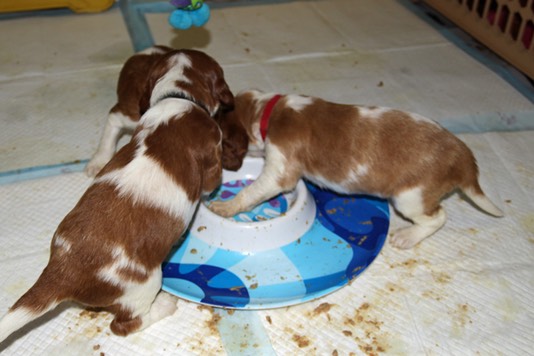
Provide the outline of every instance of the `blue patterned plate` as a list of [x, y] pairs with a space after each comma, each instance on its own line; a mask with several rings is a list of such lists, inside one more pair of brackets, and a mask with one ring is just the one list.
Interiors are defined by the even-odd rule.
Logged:
[[[225, 219], [218, 217], [201, 204], [195, 220], [186, 234], [184, 242], [172, 250], [163, 266], [163, 289], [187, 300], [217, 307], [243, 309], [263, 309], [289, 306], [319, 298], [344, 286], [367, 268], [379, 253], [386, 239], [389, 225], [389, 209], [386, 201], [367, 196], [355, 195], [339, 195], [319, 188], [309, 183], [305, 185], [301, 182], [295, 195], [287, 194], [276, 197], [245, 214], [240, 214], [231, 219]], [[243, 172], [239, 172], [226, 182], [212, 199], [229, 199], [252, 180], [261, 170], [261, 164], [254, 174], [239, 177]], [[258, 165], [257, 159], [247, 159], [243, 170], [249, 169], [251, 163]]]

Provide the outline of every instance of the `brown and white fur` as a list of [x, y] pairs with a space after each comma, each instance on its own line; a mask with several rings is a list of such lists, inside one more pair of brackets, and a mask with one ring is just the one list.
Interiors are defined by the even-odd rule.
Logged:
[[[117, 86], [117, 102], [110, 110], [97, 150], [85, 168], [86, 175], [94, 177], [111, 158], [115, 152], [119, 139], [126, 133], [133, 133], [138, 124], [140, 117], [151, 105], [152, 90], [156, 90], [155, 97], [163, 95], [174, 87], [173, 81], [182, 78], [188, 78], [188, 82], [181, 80], [180, 87], [191, 98], [195, 98], [199, 91], [208, 89], [200, 85], [199, 77], [214, 74], [208, 70], [204, 73], [204, 66], [207, 70], [212, 67], [212, 59], [201, 52], [192, 50], [177, 50], [165, 46], [157, 45], [144, 50], [133, 55], [124, 64], [119, 75]], [[189, 57], [190, 64], [179, 60], [179, 54]], [[217, 110], [218, 106], [214, 106], [212, 110]], [[223, 101], [222, 106], [229, 105]]]
[[439, 203], [444, 196], [458, 188], [479, 207], [494, 216], [503, 216], [502, 212], [485, 196], [478, 182], [478, 168], [471, 150], [459, 139], [436, 123], [419, 115], [386, 108], [336, 104], [316, 98], [297, 95], [285, 95], [275, 104], [269, 121], [265, 142], [260, 135], [260, 119], [267, 103], [274, 95], [252, 90], [239, 93], [235, 99], [235, 109], [218, 118], [223, 134], [223, 168], [235, 170], [239, 168], [246, 153], [263, 152], [265, 156], [265, 165], [261, 174], [251, 185], [245, 188], [232, 200], [226, 202], [216, 201], [210, 205], [211, 210], [225, 217], [232, 216], [239, 212], [249, 210], [259, 203], [281, 192], [291, 190], [302, 177], [321, 186], [340, 193], [366, 193], [389, 199], [398, 212], [414, 224], [395, 231], [391, 235], [391, 243], [398, 248], [409, 249], [442, 227], [446, 220], [446, 215]]
[[[36, 282], [9, 310], [0, 323], [0, 342], [18, 329], [65, 301], [73, 301], [87, 306], [101, 308], [115, 314], [110, 328], [116, 335], [125, 335], [141, 329], [173, 313], [176, 308], [176, 299], [160, 291], [162, 280], [161, 263], [187, 227], [196, 209], [201, 195], [209, 193], [219, 185], [222, 173], [221, 154], [222, 133], [212, 117], [219, 106], [232, 104], [233, 96], [224, 80], [222, 69], [208, 55], [197, 53], [191, 54], [179, 51], [169, 54], [167, 62], [172, 64], [178, 61], [184, 69], [202, 57], [202, 66], [197, 69], [204, 74], [191, 76], [186, 70], [180, 75], [174, 74], [168, 84], [172, 91], [152, 90], [151, 108], [143, 114], [131, 141], [118, 151], [99, 173], [77, 204], [59, 225], [53, 237], [49, 262]], [[192, 84], [199, 90], [187, 92], [193, 99], [184, 99], [181, 91], [187, 91]], [[182, 89], [176, 80], [185, 83]]]

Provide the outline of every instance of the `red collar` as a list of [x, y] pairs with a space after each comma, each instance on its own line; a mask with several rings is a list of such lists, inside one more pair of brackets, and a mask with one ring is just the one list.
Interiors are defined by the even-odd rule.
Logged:
[[268, 102], [265, 107], [260, 121], [260, 131], [262, 139], [265, 140], [267, 134], [267, 130], [272, 111], [274, 107], [278, 101], [282, 96], [277, 94], [278, 95], [273, 96]]

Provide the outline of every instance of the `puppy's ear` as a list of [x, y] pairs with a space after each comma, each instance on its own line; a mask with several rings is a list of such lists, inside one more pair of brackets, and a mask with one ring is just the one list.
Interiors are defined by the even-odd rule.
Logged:
[[218, 187], [221, 183], [222, 178], [222, 174], [221, 147], [218, 145], [214, 145], [213, 148], [208, 156], [205, 160], [204, 174], [203, 189], [204, 193], [210, 193]]
[[204, 133], [204, 142], [202, 142], [203, 150], [197, 150], [196, 153], [201, 155], [203, 164], [202, 166], [203, 176], [202, 186], [203, 194], [209, 194], [221, 184], [222, 176], [222, 147], [221, 143], [222, 139], [220, 129], [214, 125], [209, 131]]
[[148, 85], [145, 87], [144, 91], [139, 100], [139, 112], [141, 116], [150, 108], [150, 97], [152, 90]]
[[226, 111], [234, 109], [234, 96], [225, 80], [223, 78], [219, 78], [215, 84], [215, 93], [217, 93], [217, 97], [221, 106], [221, 110]]
[[170, 69], [167, 62], [168, 56], [164, 54], [163, 56], [154, 58], [149, 71], [147, 75], [143, 93], [140, 98], [139, 105], [139, 110], [141, 115], [143, 114], [150, 108], [152, 92], [158, 80]]
[[[239, 142], [236, 140], [230, 140], [223, 143], [223, 149], [222, 164], [223, 168], [228, 170], [235, 171], [240, 169], [247, 152], [248, 142], [244, 148], [242, 144], [243, 141]], [[243, 136], [239, 136], [240, 139]]]
[[223, 135], [222, 144], [222, 165], [225, 170], [237, 171], [241, 166], [248, 150], [249, 141], [247, 132], [241, 123], [237, 120], [235, 111], [222, 112], [216, 117]]

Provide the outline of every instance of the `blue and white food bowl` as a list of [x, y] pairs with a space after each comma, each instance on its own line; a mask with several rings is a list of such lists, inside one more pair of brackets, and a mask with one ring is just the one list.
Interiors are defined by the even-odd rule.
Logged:
[[[173, 249], [163, 266], [163, 290], [188, 300], [216, 307], [240, 309], [264, 309], [288, 306], [316, 299], [340, 288], [347, 284], [369, 266], [379, 253], [386, 239], [389, 225], [389, 209], [386, 201], [363, 195], [339, 195], [300, 181], [293, 192], [280, 195], [246, 213], [239, 214], [232, 218], [223, 218], [208, 210], [209, 201], [202, 202], [182, 244]], [[237, 172], [224, 171], [222, 186], [210, 200], [231, 199], [238, 191], [251, 182], [261, 173], [264, 159], [247, 157], [241, 169]]]

